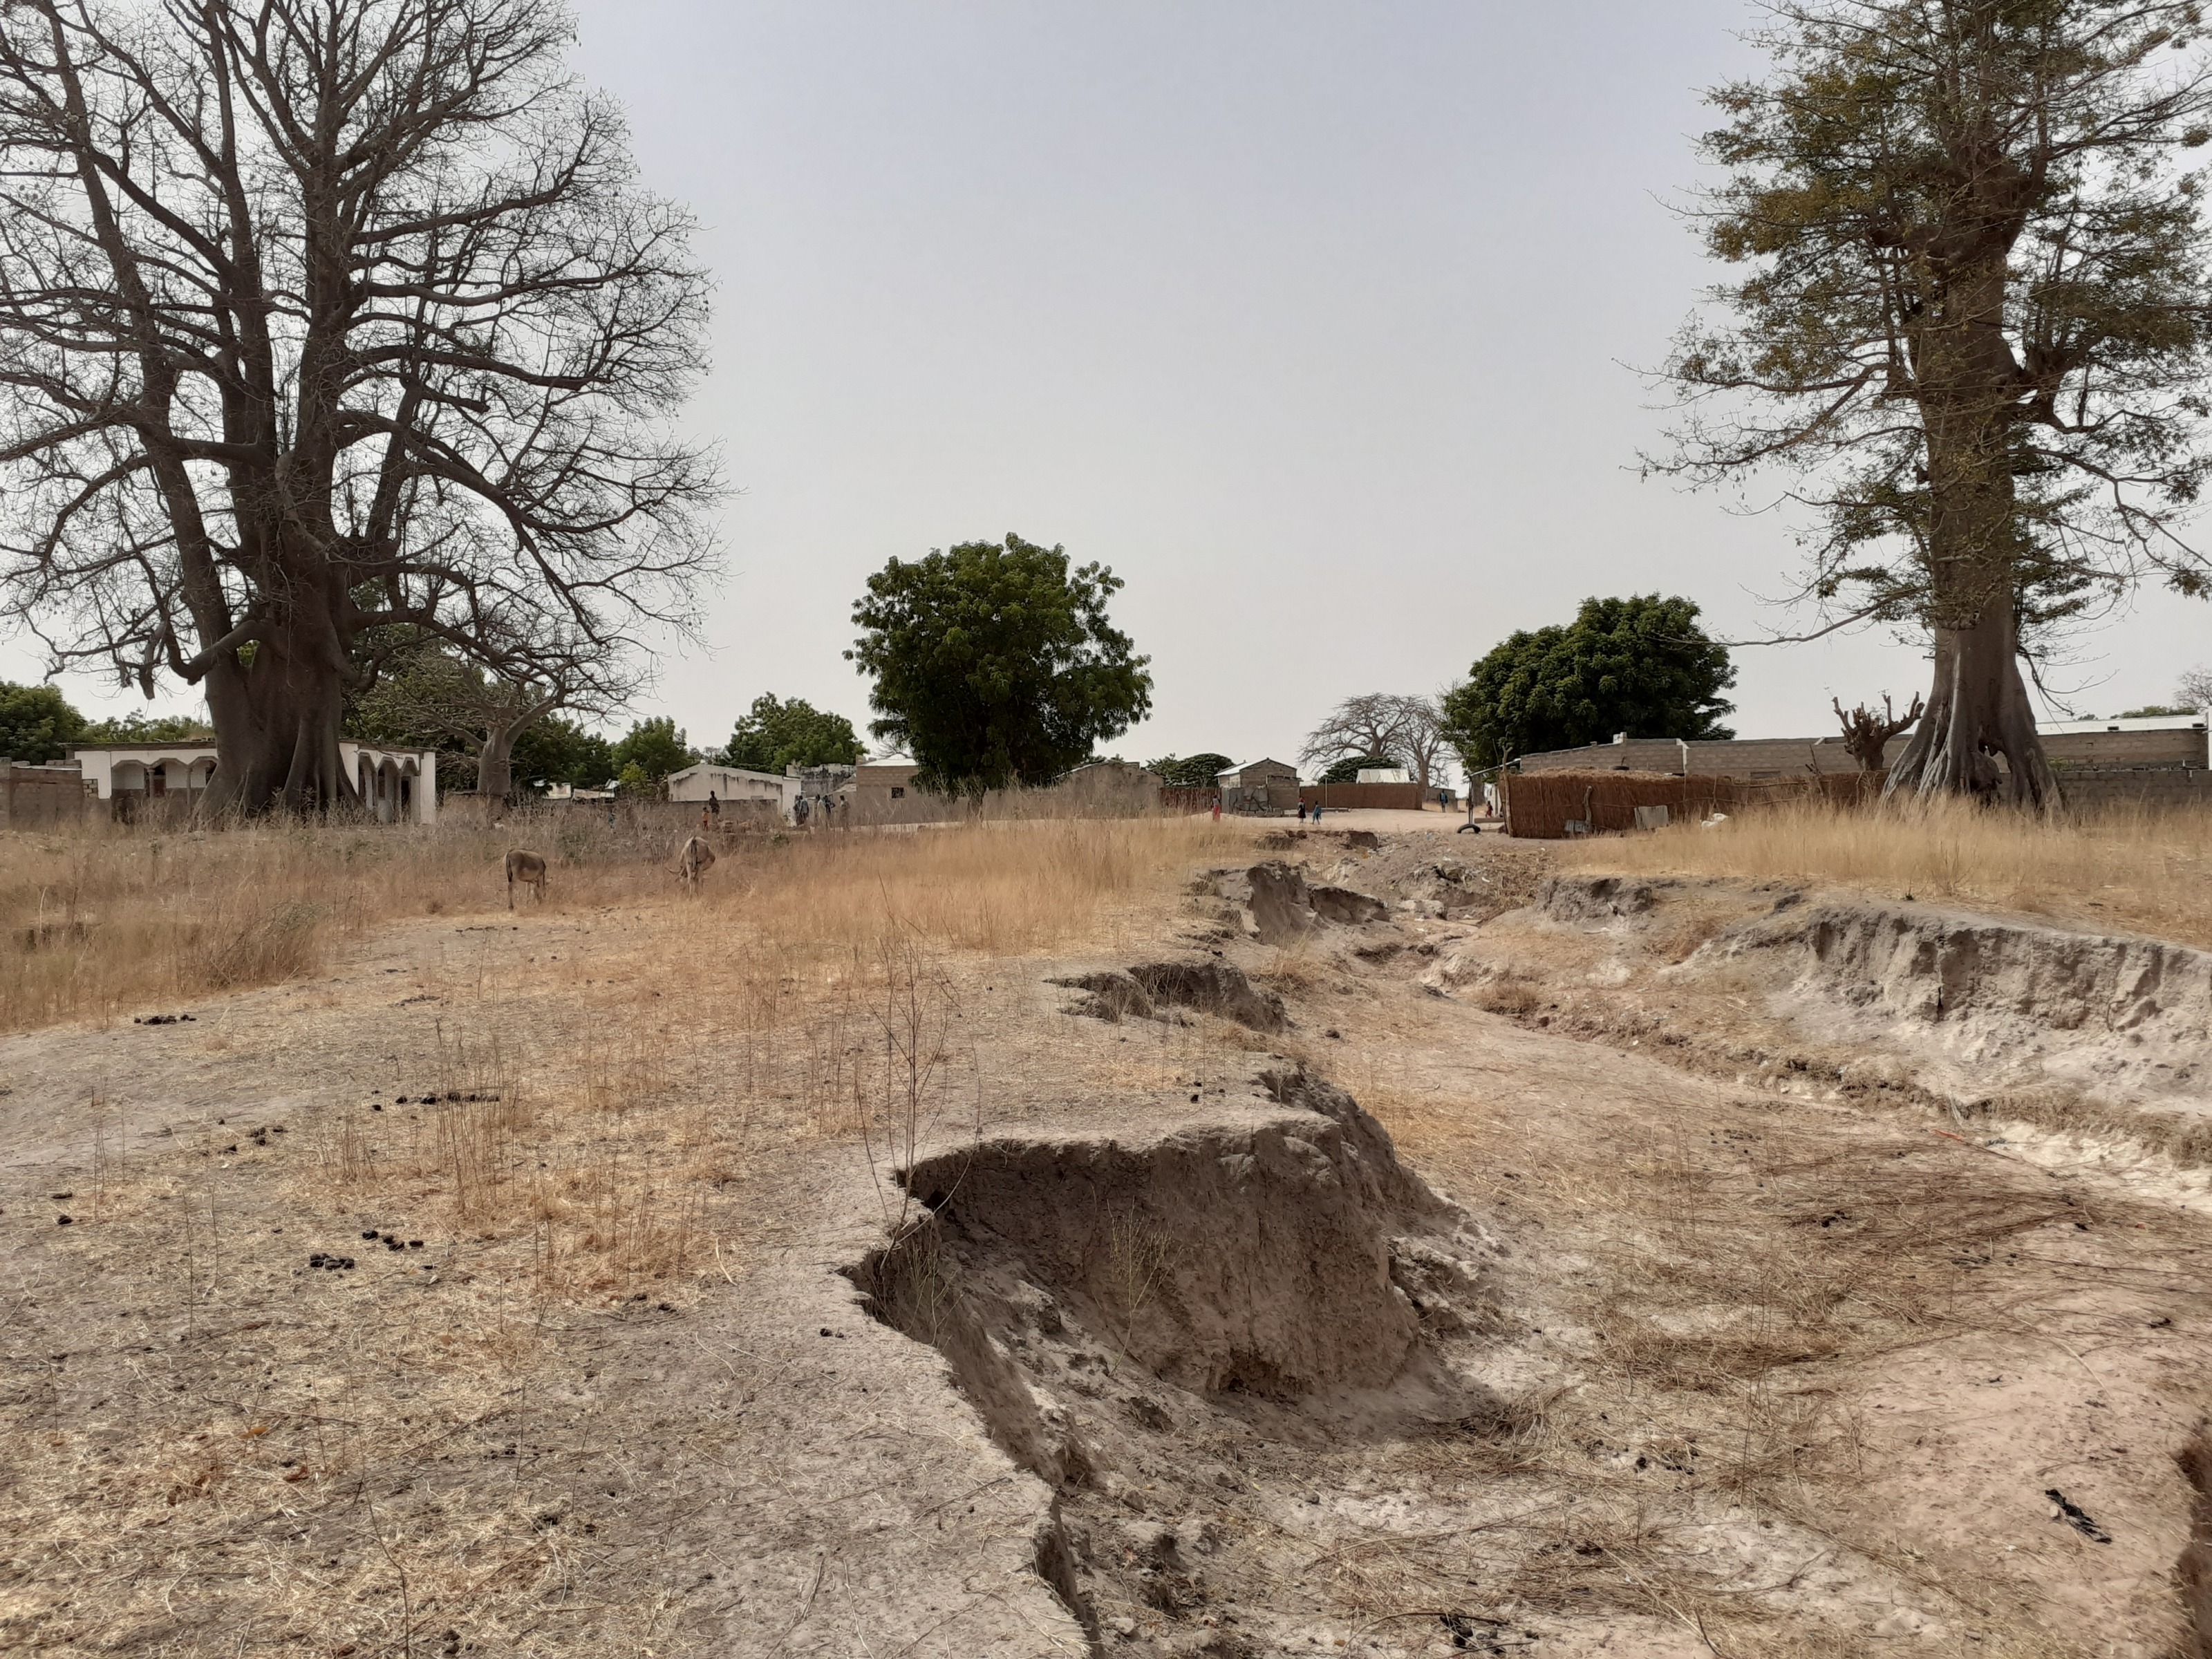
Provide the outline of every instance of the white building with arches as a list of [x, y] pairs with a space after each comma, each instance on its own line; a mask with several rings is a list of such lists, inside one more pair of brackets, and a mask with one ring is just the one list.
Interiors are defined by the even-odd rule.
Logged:
[[[189, 802], [205, 790], [216, 769], [217, 750], [211, 741], [70, 745], [70, 754], [93, 792], [119, 817], [129, 817], [154, 801]], [[387, 748], [343, 738], [339, 744], [341, 767], [356, 782], [364, 811], [378, 822], [432, 824], [438, 816], [434, 750]]]

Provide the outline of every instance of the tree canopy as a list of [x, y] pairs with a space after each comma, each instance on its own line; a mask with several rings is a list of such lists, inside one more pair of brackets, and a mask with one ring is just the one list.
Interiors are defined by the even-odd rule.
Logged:
[[1889, 776], [1892, 789], [1999, 794], [2028, 805], [2054, 798], [2019, 661], [2059, 627], [2154, 577], [2186, 593], [2206, 593], [2212, 568], [2180, 533], [2208, 477], [2205, 381], [2212, 362], [2212, 267], [2196, 175], [2179, 159], [2212, 137], [2212, 99], [2196, 0], [1773, 0], [1753, 40], [1771, 55], [1772, 73], [1711, 94], [1726, 123], [1703, 146], [1726, 176], [1692, 216], [1714, 256], [1749, 270], [1714, 294], [1719, 315], [1685, 330], [1667, 370], [1686, 400], [1674, 470], [1707, 482], [1778, 469], [1815, 524], [1804, 591], [1839, 625], [1898, 623], [1933, 635], [1933, 682], [1918, 728]]
[[164, 676], [204, 688], [220, 757], [208, 805], [250, 811], [334, 805], [356, 792], [336, 749], [362, 637], [398, 628], [425, 630], [489, 671], [521, 679], [553, 656], [604, 662], [641, 623], [687, 621], [695, 577], [712, 562], [707, 508], [720, 489], [711, 454], [675, 433], [672, 416], [702, 368], [708, 279], [690, 257], [688, 216], [638, 188], [619, 111], [570, 73], [571, 19], [555, 0], [232, 0], [147, 6], [122, 0], [19, 0], [0, 16], [0, 600], [64, 662], [97, 662], [151, 689]]
[[1107, 602], [1124, 584], [1097, 562], [1073, 569], [1061, 547], [1044, 548], [1010, 533], [1002, 543], [966, 542], [911, 562], [894, 559], [869, 580], [867, 595], [855, 604], [852, 619], [864, 632], [846, 656], [874, 678], [872, 732], [902, 747], [919, 763], [917, 787], [939, 792], [974, 792], [1012, 786], [1043, 786], [1088, 758], [1100, 741], [1117, 737], [1149, 712], [1152, 684], [1148, 662], [1108, 619]]
[[1686, 598], [1652, 595], [1584, 600], [1571, 624], [1517, 632], [1474, 664], [1467, 681], [1445, 694], [1445, 727], [1471, 775], [1525, 754], [1607, 741], [1624, 731], [1632, 737], [1714, 739], [1735, 735], [1719, 721], [1735, 708], [1720, 695], [1736, 680], [1726, 648], [1711, 641], [1698, 623], [1699, 606]]
[[149, 716], [140, 713], [87, 724], [75, 740], [81, 743], [125, 744], [213, 740], [212, 725], [204, 717], [186, 715]]
[[37, 765], [64, 757], [65, 744], [82, 740], [88, 723], [58, 689], [51, 685], [22, 685], [0, 680], [0, 757]]
[[526, 728], [514, 740], [512, 758], [514, 777], [533, 788], [556, 783], [586, 788], [603, 788], [616, 779], [619, 770], [610, 740], [562, 715], [552, 714]]
[[737, 721], [724, 757], [732, 767], [781, 775], [792, 766], [854, 765], [864, 750], [852, 722], [842, 714], [819, 710], [803, 699], [780, 700], [771, 693], [756, 698], [747, 714]]
[[1342, 784], [1357, 782], [1359, 771], [1366, 769], [1404, 769], [1406, 763], [1401, 758], [1387, 754], [1352, 755], [1334, 762], [1323, 770], [1317, 780], [1321, 783]]
[[634, 724], [628, 733], [614, 744], [611, 757], [617, 775], [626, 775], [634, 768], [648, 784], [658, 789], [669, 776], [690, 766], [700, 757], [689, 745], [686, 733], [677, 727], [672, 717], [648, 719]]
[[559, 653], [511, 674], [488, 671], [423, 630], [408, 629], [403, 641], [385, 641], [371, 664], [368, 688], [348, 701], [347, 729], [386, 743], [411, 743], [447, 751], [463, 760], [479, 794], [505, 799], [514, 793], [515, 746], [530, 730], [561, 708], [610, 714], [635, 689], [635, 678], [622, 672], [618, 663], [592, 665]]
[[1160, 777], [1167, 786], [1185, 788], [1203, 788], [1215, 786], [1219, 774], [1235, 763], [1231, 757], [1209, 751], [1180, 758], [1171, 755], [1146, 763], [1146, 769]]

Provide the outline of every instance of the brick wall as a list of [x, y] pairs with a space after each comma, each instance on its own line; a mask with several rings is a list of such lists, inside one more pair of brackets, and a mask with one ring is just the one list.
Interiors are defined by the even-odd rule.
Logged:
[[2046, 734], [2044, 740], [2046, 755], [2055, 766], [2133, 768], [2155, 766], [2191, 766], [2201, 769], [2208, 764], [2207, 733], [2197, 730], [2158, 730], [2115, 732], [2100, 732]]
[[1370, 809], [1423, 811], [1425, 792], [1418, 783], [1356, 783], [1304, 786], [1297, 790], [1298, 800], [1308, 805], [1322, 804], [1331, 809]]
[[2212, 807], [2212, 773], [2202, 768], [2162, 767], [2118, 768], [2067, 767], [2057, 775], [2066, 805], [2082, 810], [2130, 805], [2154, 807]]
[[[1638, 739], [1522, 757], [1518, 768], [1524, 774], [1571, 770], [1610, 770], [1748, 778], [1846, 775], [1858, 769], [1838, 736], [1819, 738], [1741, 739], [1680, 744], [1671, 739]], [[2043, 738], [2046, 754], [2055, 767], [2068, 768], [2207, 767], [2212, 761], [2205, 731], [2172, 730], [2048, 733]], [[1885, 760], [1895, 762], [1911, 740], [1910, 732], [1890, 739]]]
[[1791, 738], [1691, 742], [1686, 744], [1687, 775], [1751, 778], [1840, 775], [1859, 770], [1839, 738], [1819, 739]]
[[1672, 738], [1644, 738], [1617, 744], [1595, 744], [1581, 748], [1522, 756], [1517, 764], [1523, 773], [1563, 770], [1628, 770], [1638, 772], [1674, 774], [1681, 770], [1682, 744]]
[[88, 815], [88, 793], [77, 767], [37, 767], [0, 759], [0, 829], [28, 830], [84, 821]]

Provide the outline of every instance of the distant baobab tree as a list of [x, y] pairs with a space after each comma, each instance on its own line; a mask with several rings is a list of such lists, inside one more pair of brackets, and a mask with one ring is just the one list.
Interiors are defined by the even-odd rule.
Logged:
[[511, 676], [504, 641], [553, 636], [586, 661], [612, 659], [641, 622], [688, 623], [694, 581], [712, 559], [704, 509], [718, 493], [714, 462], [666, 424], [700, 371], [708, 282], [690, 252], [687, 215], [637, 188], [618, 111], [569, 76], [570, 20], [546, 0], [10, 0], [0, 17], [0, 601], [37, 631], [57, 663], [102, 662], [149, 692], [165, 677], [204, 688], [220, 755], [210, 805], [246, 812], [332, 805], [355, 793], [337, 760], [342, 717], [379, 631], [402, 630]]

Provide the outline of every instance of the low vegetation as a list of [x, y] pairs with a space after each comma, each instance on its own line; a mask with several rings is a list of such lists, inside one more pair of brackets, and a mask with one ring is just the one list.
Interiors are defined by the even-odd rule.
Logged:
[[1806, 801], [1741, 815], [1711, 828], [1681, 824], [1652, 834], [1561, 844], [1561, 860], [1584, 868], [1832, 884], [1885, 896], [1995, 908], [2073, 925], [2143, 933], [2212, 950], [2212, 814], [2131, 809], [2051, 819], [1990, 811], [1954, 799], [1888, 803], [1862, 811]]
[[[504, 854], [526, 845], [552, 860], [548, 908], [580, 912], [674, 898], [675, 815], [646, 812], [609, 822], [585, 813], [522, 817], [501, 827], [450, 825], [423, 832], [275, 823], [232, 830], [152, 834], [125, 830], [0, 836], [0, 924], [11, 948], [0, 952], [0, 1030], [136, 1013], [149, 1005], [313, 975], [368, 928], [398, 919], [504, 908]], [[1116, 902], [1154, 884], [1166, 866], [1203, 854], [1199, 843], [1218, 832], [1197, 819], [1017, 819], [882, 834], [740, 836], [681, 928], [691, 936], [702, 926], [731, 939], [740, 915], [746, 937], [803, 963], [825, 951], [878, 947], [885, 937], [912, 938], [954, 951], [1015, 954], [1085, 936]]]

